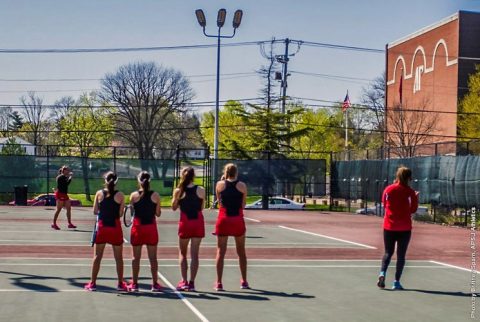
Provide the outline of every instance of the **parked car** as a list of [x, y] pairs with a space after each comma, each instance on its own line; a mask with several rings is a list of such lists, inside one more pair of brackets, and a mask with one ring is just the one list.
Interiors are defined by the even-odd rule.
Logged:
[[[55, 198], [53, 194], [40, 194], [32, 199], [28, 199], [27, 202], [27, 206], [55, 206], [56, 202]], [[76, 199], [70, 199], [71, 205], [74, 206], [81, 206], [81, 201]], [[8, 205], [15, 205], [15, 201], [11, 201]]]
[[[356, 214], [378, 215], [380, 216], [384, 214], [384, 212], [383, 205], [379, 204], [376, 206], [364, 208], [361, 208], [355, 211]], [[416, 212], [412, 215], [423, 215], [428, 214], [428, 207], [423, 206], [419, 206]]]
[[[303, 210], [305, 207], [305, 203], [299, 203], [289, 199], [281, 197], [271, 197], [273, 198], [269, 198], [269, 209], [274, 209], [297, 210]], [[260, 199], [250, 204], [247, 204], [245, 208], [248, 209], [262, 209], [262, 200]]]

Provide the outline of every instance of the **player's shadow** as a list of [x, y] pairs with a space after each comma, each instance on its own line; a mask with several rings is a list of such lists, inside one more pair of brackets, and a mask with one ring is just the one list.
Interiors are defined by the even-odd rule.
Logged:
[[251, 289], [238, 292], [237, 291], [233, 292], [227, 290], [213, 293], [209, 292], [205, 293], [215, 295], [220, 297], [224, 297], [242, 300], [263, 301], [270, 301], [270, 297], [296, 298], [299, 299], [311, 299], [316, 297], [312, 295], [308, 295], [301, 293], [297, 293], [277, 292], [259, 289]]
[[[440, 291], [432, 290], [412, 289], [405, 289], [402, 291], [408, 291], [422, 293], [433, 295], [455, 296], [460, 297], [472, 297], [472, 293], [467, 293], [459, 291], [455, 292], [451, 291]], [[476, 296], [480, 296], [480, 293], [476, 293]]]
[[[59, 292], [60, 290], [56, 288], [48, 286], [44, 284], [49, 282], [46, 281], [57, 280], [62, 280], [66, 281], [71, 285], [78, 287], [83, 287], [84, 284], [76, 281], [76, 278], [64, 278], [56, 276], [47, 276], [30, 274], [5, 271], [0, 271], [0, 273], [17, 276], [8, 278], [12, 281], [12, 284], [20, 288], [38, 292]], [[88, 280], [88, 276], [84, 279]]]

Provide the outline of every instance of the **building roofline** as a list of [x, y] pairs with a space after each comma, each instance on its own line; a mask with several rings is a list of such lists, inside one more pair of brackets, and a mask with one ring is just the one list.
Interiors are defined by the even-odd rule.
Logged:
[[[416, 37], [446, 24], [455, 20], [459, 19], [460, 13], [465, 12], [467, 11], [459, 11], [437, 22], [423, 28], [422, 28], [415, 32], [401, 38], [397, 40], [387, 44], [387, 48], [389, 49]], [[471, 13], [476, 13], [474, 12], [468, 12]]]

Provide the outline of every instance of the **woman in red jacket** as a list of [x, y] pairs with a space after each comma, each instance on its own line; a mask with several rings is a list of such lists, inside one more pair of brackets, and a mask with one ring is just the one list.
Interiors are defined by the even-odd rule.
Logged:
[[382, 260], [382, 265], [377, 284], [379, 288], [385, 288], [385, 275], [391, 259], [395, 250], [395, 243], [397, 246], [397, 261], [395, 278], [392, 289], [397, 290], [403, 290], [400, 280], [405, 263], [405, 257], [411, 236], [412, 224], [411, 215], [416, 212], [418, 205], [418, 193], [408, 186], [412, 178], [412, 173], [409, 168], [401, 166], [397, 169], [395, 182], [385, 188], [382, 197], [385, 213], [383, 226], [384, 230], [384, 239], [385, 253]]

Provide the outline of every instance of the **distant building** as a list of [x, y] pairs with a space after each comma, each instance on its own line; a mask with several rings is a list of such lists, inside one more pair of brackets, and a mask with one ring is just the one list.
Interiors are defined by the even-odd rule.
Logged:
[[[459, 11], [453, 15], [403, 38], [388, 44], [386, 50], [386, 78], [387, 82], [386, 99], [387, 113], [394, 107], [409, 109], [416, 109], [423, 105], [426, 110], [440, 112], [454, 112], [434, 114], [440, 126], [437, 130], [431, 133], [439, 135], [432, 138], [431, 143], [455, 141], [457, 136], [457, 105], [459, 101], [468, 91], [468, 76], [475, 72], [475, 64], [480, 64], [480, 13], [476, 12]], [[392, 125], [387, 116], [386, 128], [388, 132]], [[417, 117], [421, 117], [420, 113]]]
[[[29, 142], [22, 139], [18, 137], [15, 136], [11, 138], [13, 138], [15, 142], [21, 146], [26, 155], [35, 155], [35, 146]], [[8, 142], [10, 138], [7, 138], [3, 137], [5, 138], [0, 138], [0, 151], [3, 150], [4, 145]]]

